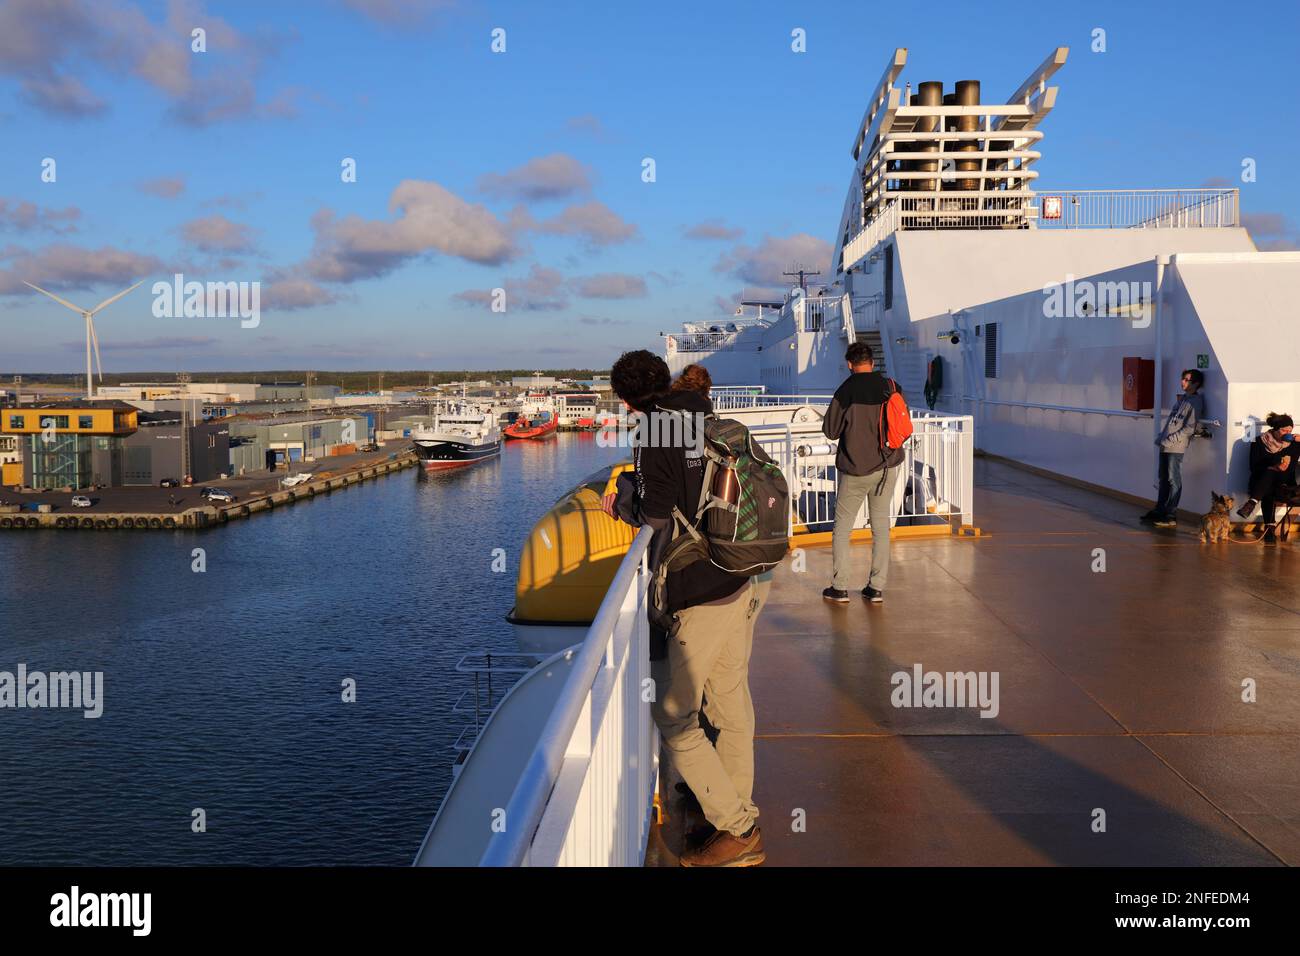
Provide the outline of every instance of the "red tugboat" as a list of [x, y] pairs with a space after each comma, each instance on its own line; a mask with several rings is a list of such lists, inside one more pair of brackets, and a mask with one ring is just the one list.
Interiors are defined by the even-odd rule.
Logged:
[[556, 433], [558, 422], [557, 418], [549, 412], [542, 411], [534, 414], [532, 418], [521, 416], [503, 429], [502, 434], [507, 440], [520, 440], [525, 439], [542, 440], [553, 437]]

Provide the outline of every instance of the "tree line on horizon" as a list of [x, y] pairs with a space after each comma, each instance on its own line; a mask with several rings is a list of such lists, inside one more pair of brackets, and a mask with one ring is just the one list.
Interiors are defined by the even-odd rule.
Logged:
[[[581, 379], [608, 374], [608, 370], [576, 369], [543, 369], [466, 370], [433, 371], [429, 370], [382, 370], [384, 388], [408, 388], [450, 384], [463, 381], [507, 381], [516, 377], [529, 377], [539, 372], [543, 376], [558, 378]], [[189, 374], [190, 382], [306, 382], [309, 370], [293, 370], [220, 371]], [[378, 389], [380, 370], [343, 371], [311, 370], [313, 385], [338, 385], [345, 393]], [[84, 373], [23, 373], [1, 372], [0, 388], [11, 388], [16, 375], [21, 375], [23, 386], [84, 386]], [[117, 385], [127, 382], [179, 382], [176, 372], [145, 372], [104, 373], [103, 380], [104, 385]]]

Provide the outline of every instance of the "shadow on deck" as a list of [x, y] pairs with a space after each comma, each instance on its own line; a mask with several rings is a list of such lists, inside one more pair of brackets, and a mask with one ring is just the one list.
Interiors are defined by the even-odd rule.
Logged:
[[[770, 865], [1274, 865], [1300, 862], [1300, 544], [1201, 543], [1188, 525], [1173, 531], [1146, 530], [1132, 506], [987, 460], [977, 460], [977, 522], [987, 536], [896, 541], [885, 604], [828, 605], [819, 597], [830, 576], [830, 548], [809, 549], [805, 574], [783, 565], [757, 629], [750, 676], [757, 718], [755, 797]], [[975, 708], [894, 708], [892, 675], [919, 665], [926, 671], [999, 673], [999, 713], [983, 719]], [[684, 830], [697, 822], [669, 789], [668, 823], [651, 834], [648, 865], [675, 865]], [[870, 544], [853, 548], [859, 586], [866, 581]], [[1243, 702], [1243, 682], [1254, 681], [1256, 702]], [[1097, 548], [1104, 551], [1105, 572], [1093, 571]], [[1105, 832], [1093, 832], [1099, 811], [1104, 812]]]

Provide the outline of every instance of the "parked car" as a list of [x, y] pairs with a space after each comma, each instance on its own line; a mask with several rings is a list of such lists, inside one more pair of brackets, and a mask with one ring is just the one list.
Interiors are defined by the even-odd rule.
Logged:
[[231, 503], [236, 502], [236, 497], [225, 490], [213, 487], [206, 487], [201, 489], [200, 496], [209, 501]]
[[364, 453], [369, 453], [379, 451], [379, 445], [372, 443], [361, 446], [360, 451]]
[[80, 495], [73, 495], [71, 499], [71, 504], [73, 507], [84, 508], [92, 507], [93, 502], [88, 496]]
[[173, 488], [181, 486], [179, 480], [175, 478], [164, 478], [159, 483], [159, 487], [166, 488]]

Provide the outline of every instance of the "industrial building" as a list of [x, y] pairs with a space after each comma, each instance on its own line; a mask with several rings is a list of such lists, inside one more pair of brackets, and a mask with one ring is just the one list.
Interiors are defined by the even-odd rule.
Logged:
[[125, 485], [156, 485], [167, 478], [183, 480], [188, 477], [195, 485], [213, 481], [230, 472], [229, 429], [224, 422], [187, 422], [179, 413], [140, 413], [137, 431], [123, 440], [124, 455], [121, 483]]
[[0, 485], [13, 486], [22, 484], [22, 457], [20, 441], [20, 437], [16, 435], [0, 435]]
[[281, 463], [315, 460], [336, 455], [351, 454], [371, 440], [373, 426], [369, 416], [358, 415], [352, 417], [263, 422], [253, 421], [233, 421], [228, 423], [230, 444], [229, 457], [231, 473], [236, 474], [272, 467]]
[[124, 439], [137, 430], [138, 409], [121, 402], [65, 401], [7, 408], [0, 416], [0, 433], [17, 437], [22, 447], [22, 485], [39, 489], [86, 488], [96, 485], [121, 485], [124, 460]]

